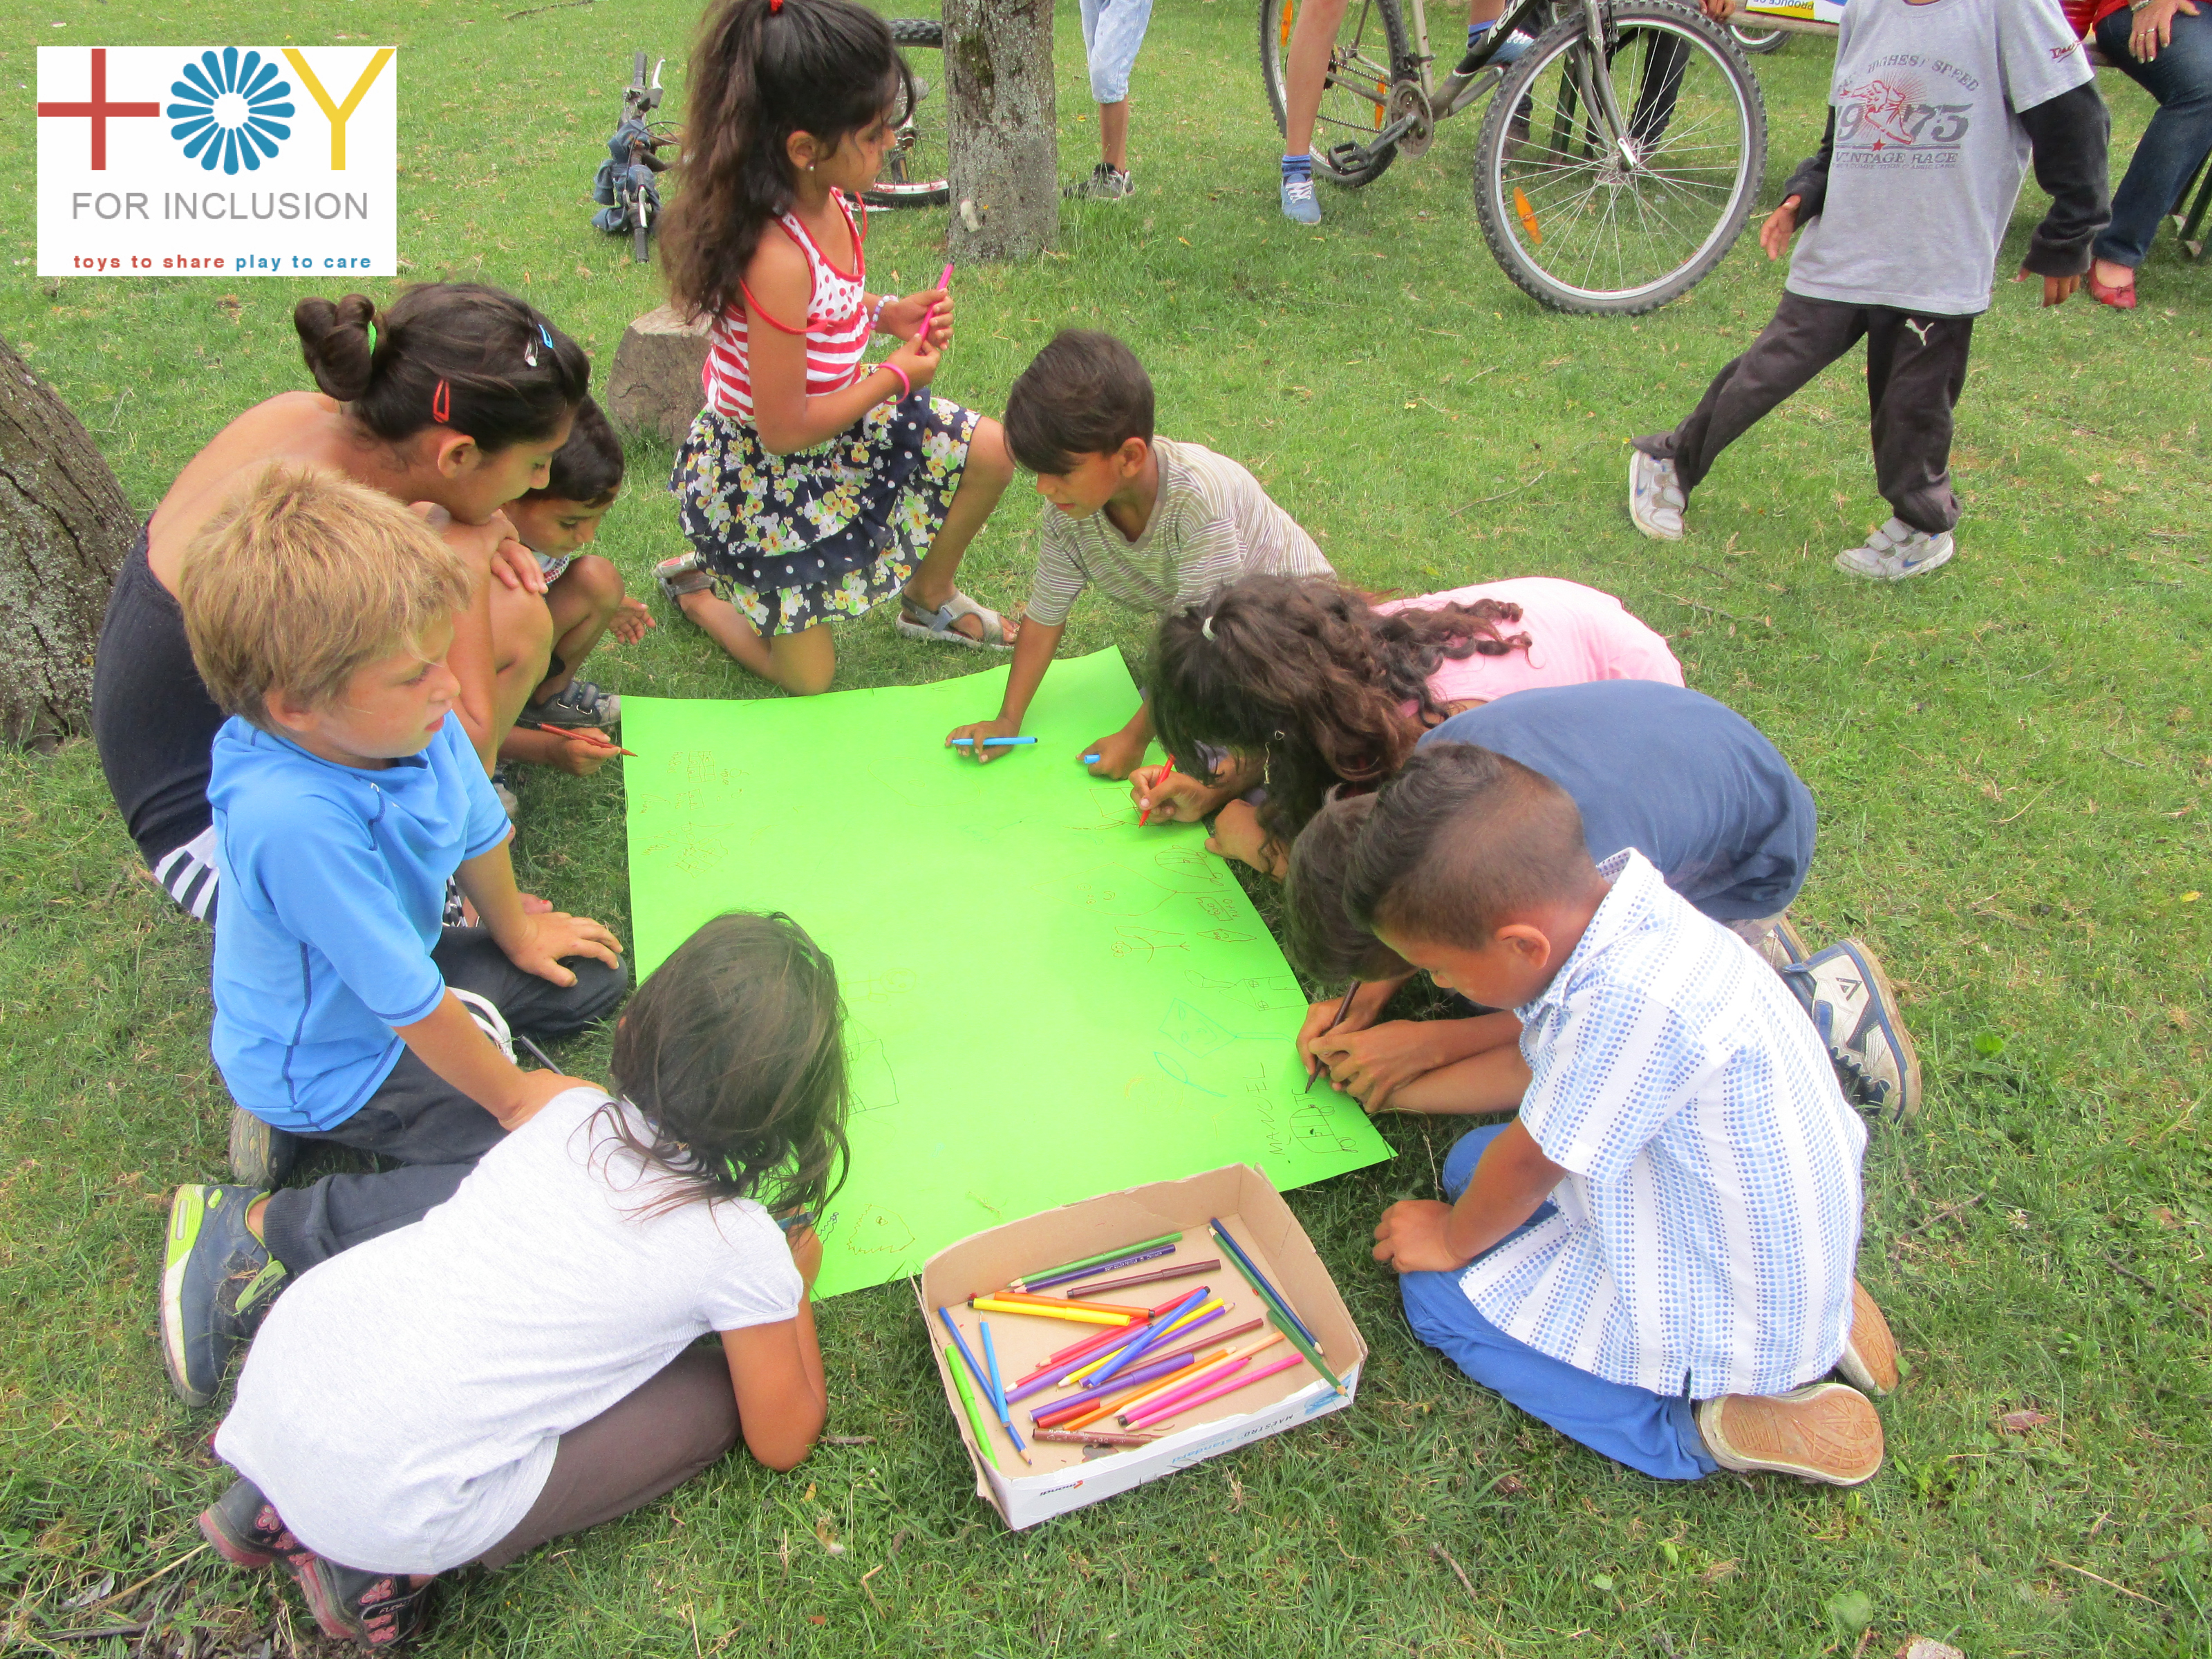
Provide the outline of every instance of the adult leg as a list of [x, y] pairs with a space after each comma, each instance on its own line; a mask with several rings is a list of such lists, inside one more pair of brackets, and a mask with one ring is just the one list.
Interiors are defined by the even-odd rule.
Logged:
[[[1014, 466], [999, 422], [979, 416], [970, 439], [958, 486], [927, 553], [905, 587], [905, 599], [921, 611], [935, 611], [952, 597], [959, 562], [1012, 481]], [[980, 618], [962, 616], [951, 625], [974, 638], [982, 638], [985, 631]], [[1005, 623], [1005, 637], [1011, 643], [1018, 629], [1011, 619]]]
[[2194, 170], [2212, 149], [2212, 11], [2201, 7], [2196, 15], [2177, 11], [2172, 20], [2172, 39], [2149, 63], [2138, 62], [2128, 49], [2134, 14], [2123, 10], [2106, 19], [2096, 29], [2097, 42], [2113, 64], [2150, 93], [2159, 104], [2112, 198], [2112, 220], [2094, 245], [2097, 280], [2109, 287], [2131, 287], [2134, 270], [2146, 258], [2159, 223]]
[[1880, 489], [1899, 519], [1912, 528], [1936, 536], [1954, 527], [1961, 511], [1950, 480], [1948, 464], [1955, 404], [1963, 387], [1974, 319], [1969, 317], [1936, 316], [1916, 318], [1884, 307], [1868, 310], [1868, 384], [1874, 456]]
[[1864, 308], [1802, 296], [1785, 291], [1775, 314], [1749, 349], [1719, 370], [1693, 411], [1673, 431], [1634, 439], [1635, 448], [1658, 459], [1671, 460], [1685, 494], [1705, 478], [1718, 454], [1765, 415], [1850, 349], [1868, 327]]
[[653, 1502], [728, 1454], [737, 1443], [739, 1422], [728, 1364], [719, 1349], [690, 1347], [646, 1383], [595, 1419], [562, 1435], [549, 1476], [534, 1504], [510, 1533], [477, 1559], [487, 1568], [501, 1568], [554, 1538], [584, 1530]]

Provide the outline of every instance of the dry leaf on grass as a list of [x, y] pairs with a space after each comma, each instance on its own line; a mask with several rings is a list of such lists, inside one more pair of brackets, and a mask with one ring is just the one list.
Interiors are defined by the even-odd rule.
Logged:
[[2002, 1414], [1997, 1420], [2000, 1428], [2008, 1433], [2021, 1434], [2055, 1420], [2051, 1416], [2033, 1409], [2024, 1409]]

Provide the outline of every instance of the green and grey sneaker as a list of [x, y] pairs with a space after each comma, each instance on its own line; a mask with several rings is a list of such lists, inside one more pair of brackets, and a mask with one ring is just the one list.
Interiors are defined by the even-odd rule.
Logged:
[[1064, 185], [1062, 194], [1064, 198], [1117, 201], [1124, 199], [1133, 192], [1133, 179], [1129, 172], [1115, 168], [1102, 160], [1086, 178]]
[[264, 1193], [252, 1187], [194, 1184], [179, 1187], [171, 1204], [160, 1300], [161, 1340], [164, 1363], [173, 1386], [187, 1405], [205, 1406], [214, 1398], [234, 1351], [251, 1338], [285, 1280], [287, 1272], [246, 1224], [247, 1210]]
[[620, 698], [618, 694], [606, 692], [594, 683], [574, 678], [558, 693], [543, 702], [526, 705], [519, 714], [516, 724], [527, 727], [583, 728], [611, 729], [620, 722]]
[[228, 1156], [233, 1182], [246, 1185], [258, 1191], [267, 1190], [281, 1183], [296, 1163], [300, 1138], [270, 1125], [238, 1107], [233, 1106], [228, 1132]]
[[1847, 1097], [1855, 1104], [1876, 1109], [1893, 1121], [1905, 1121], [1918, 1113], [1922, 1091], [1921, 1068], [1914, 1046], [1897, 1013], [1895, 994], [1869, 948], [1856, 939], [1847, 939], [1782, 971], [1782, 976], [1804, 1006], [1827, 1047]]

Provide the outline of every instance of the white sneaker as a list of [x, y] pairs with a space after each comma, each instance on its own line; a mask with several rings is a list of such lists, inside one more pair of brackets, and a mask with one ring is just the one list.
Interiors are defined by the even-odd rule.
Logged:
[[1673, 541], [1682, 540], [1686, 500], [1672, 459], [1659, 459], [1632, 447], [1629, 467], [1629, 508], [1633, 523], [1646, 537]]
[[1953, 534], [1948, 532], [1932, 534], [1913, 528], [1894, 516], [1871, 534], [1864, 545], [1838, 553], [1834, 562], [1838, 570], [1871, 579], [1898, 580], [1932, 570], [1950, 560], [1955, 550]]

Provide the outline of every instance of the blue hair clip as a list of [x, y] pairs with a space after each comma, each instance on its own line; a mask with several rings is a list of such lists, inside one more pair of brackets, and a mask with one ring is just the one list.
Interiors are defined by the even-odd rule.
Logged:
[[555, 343], [547, 325], [541, 322], [538, 325], [538, 331], [544, 345], [550, 350], [555, 348]]

